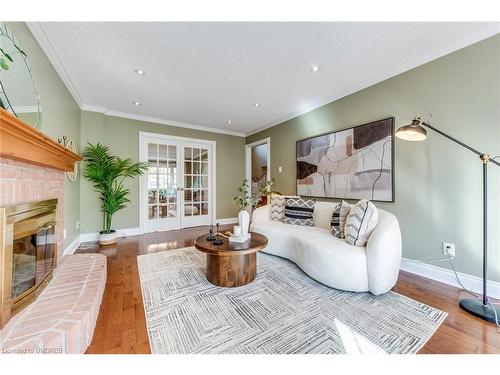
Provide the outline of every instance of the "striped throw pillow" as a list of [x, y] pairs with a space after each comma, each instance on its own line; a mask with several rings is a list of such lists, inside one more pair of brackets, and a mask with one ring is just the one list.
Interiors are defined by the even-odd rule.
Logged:
[[270, 219], [273, 221], [283, 222], [285, 217], [285, 202], [286, 198], [300, 198], [297, 196], [291, 196], [275, 195], [274, 193], [271, 197], [270, 203], [271, 207]]
[[365, 246], [370, 235], [378, 223], [378, 211], [375, 205], [371, 201], [365, 200], [360, 200], [357, 204], [352, 207], [346, 220], [345, 229], [345, 239], [349, 244], [357, 246]]
[[285, 200], [285, 216], [284, 223], [293, 225], [312, 226], [313, 224], [313, 215], [315, 200], [306, 200], [299, 198], [297, 199], [293, 198], [289, 198]]
[[339, 238], [344, 238], [344, 231], [346, 219], [351, 209], [351, 205], [343, 200], [338, 203], [333, 212], [331, 220], [331, 233], [335, 236]]

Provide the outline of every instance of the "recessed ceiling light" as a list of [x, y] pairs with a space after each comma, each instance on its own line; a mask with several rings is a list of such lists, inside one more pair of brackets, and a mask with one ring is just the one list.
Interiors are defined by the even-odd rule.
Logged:
[[145, 71], [140, 69], [135, 69], [135, 72], [139, 75], [145, 75]]
[[253, 106], [256, 107], [260, 107], [260, 103], [254, 103]]
[[229, 120], [228, 119], [227, 124], [231, 124], [232, 122], [233, 121]]
[[310, 68], [311, 73], [312, 72], [316, 72], [320, 69], [319, 66], [318, 66], [314, 64], [312, 64]]
[[135, 101], [132, 103], [136, 106], [140, 106], [143, 104], [137, 101]]

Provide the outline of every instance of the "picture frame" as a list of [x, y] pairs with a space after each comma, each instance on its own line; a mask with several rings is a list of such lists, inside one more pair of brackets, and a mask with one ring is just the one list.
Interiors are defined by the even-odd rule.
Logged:
[[375, 202], [395, 203], [395, 172], [394, 168], [395, 152], [395, 117], [389, 117], [383, 119], [321, 134], [296, 141], [296, 195], [314, 198], [349, 199], [368, 199]]

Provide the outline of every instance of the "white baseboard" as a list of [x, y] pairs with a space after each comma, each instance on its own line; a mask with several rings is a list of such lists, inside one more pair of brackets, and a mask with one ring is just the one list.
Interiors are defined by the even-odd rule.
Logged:
[[62, 253], [63, 256], [70, 255], [74, 253], [79, 246], [81, 242], [80, 239], [80, 235], [77, 235], [73, 241], [67, 246], [64, 249]]
[[[405, 271], [424, 277], [448, 284], [456, 287], [461, 288], [455, 278], [453, 271], [448, 269], [404, 258], [401, 259], [401, 270]], [[481, 294], [483, 289], [482, 284], [482, 278], [459, 272], [457, 273], [463, 285], [470, 290]], [[488, 296], [493, 298], [500, 299], [500, 282], [488, 280]]]
[[[93, 233], [83, 233], [76, 237], [63, 251], [63, 256], [70, 255], [74, 253], [81, 243], [90, 242], [96, 242], [98, 239], [98, 231]], [[125, 237], [139, 235], [144, 234], [139, 227], [135, 227], [131, 228], [117, 229], [118, 237]], [[238, 223], [238, 217], [228, 218], [219, 219], [215, 222], [222, 224], [220, 225], [225, 225]]]
[[[129, 228], [117, 229], [118, 235], [119, 238], [124, 237], [137, 235], [142, 234], [140, 228], [136, 227], [134, 228]], [[98, 232], [93, 232], [95, 233], [86, 233], [80, 234], [80, 241], [81, 243], [86, 242], [94, 242], [98, 240]]]
[[234, 218], [226, 218], [218, 219], [217, 218], [216, 223], [219, 223], [221, 225], [225, 225], [234, 224], [238, 223], [238, 218], [236, 217], [232, 217]]

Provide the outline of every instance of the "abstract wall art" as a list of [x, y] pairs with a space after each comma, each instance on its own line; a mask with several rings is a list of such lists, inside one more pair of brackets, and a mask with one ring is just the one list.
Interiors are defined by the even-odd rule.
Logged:
[[366, 199], [385, 202], [394, 202], [394, 117], [389, 118], [318, 136], [298, 141], [296, 146], [297, 176], [297, 196], [324, 197], [342, 199]]

